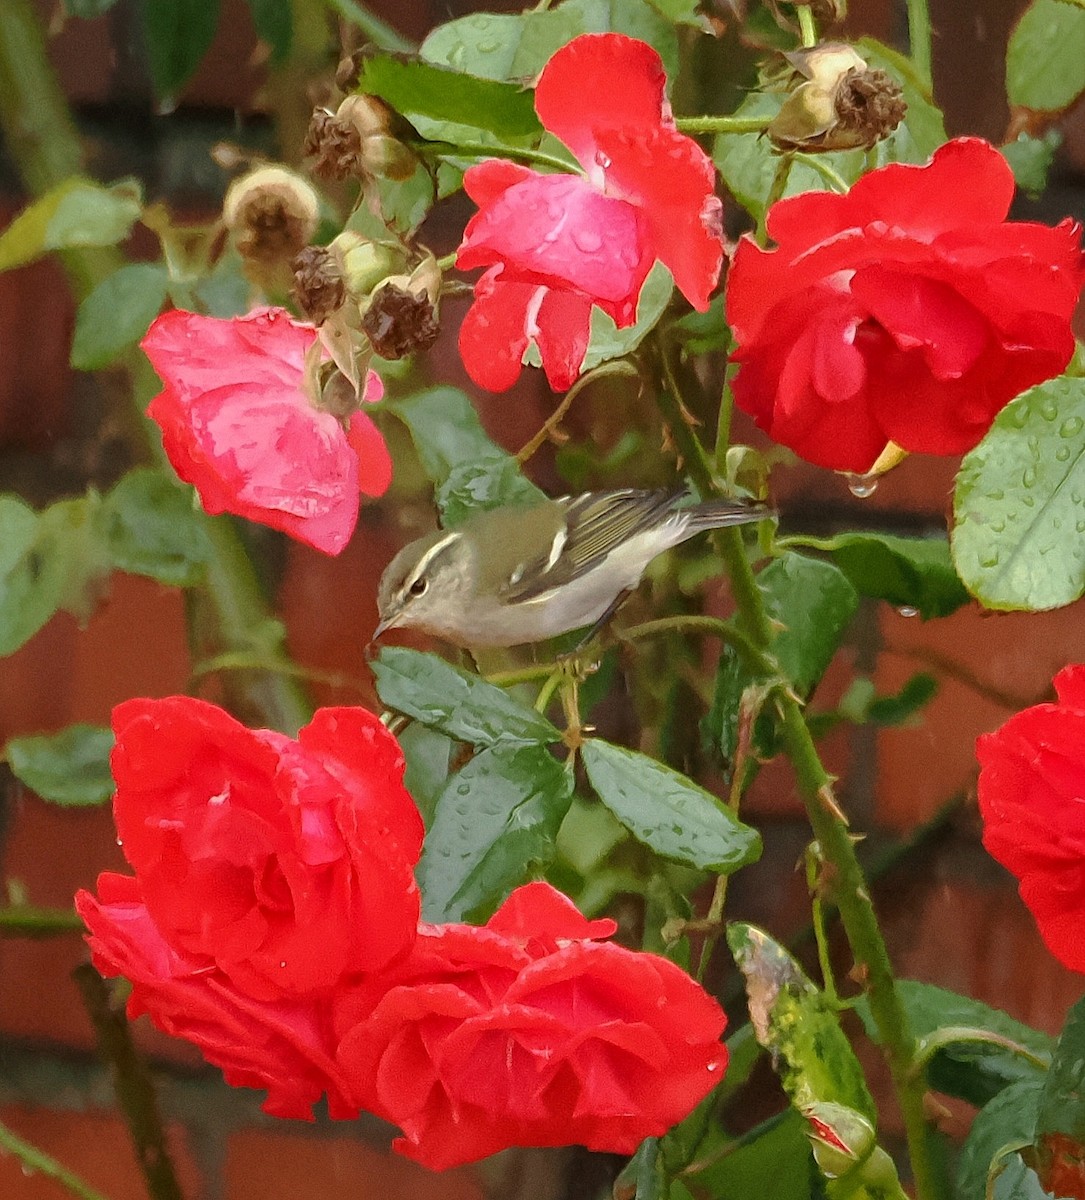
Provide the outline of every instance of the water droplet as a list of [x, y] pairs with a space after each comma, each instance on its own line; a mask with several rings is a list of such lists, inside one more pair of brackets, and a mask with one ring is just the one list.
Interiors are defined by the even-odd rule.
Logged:
[[1056, 450], [1055, 457], [1057, 461], [1065, 462], [1070, 458], [1071, 450], [1069, 446], [1060, 446]]
[[719, 1064], [713, 1062], [706, 1064], [706, 1069], [710, 1072], [714, 1072], [718, 1070]]
[[1044, 398], [1039, 405], [1039, 411], [1041, 416], [1048, 421], [1054, 421], [1058, 416], [1058, 406], [1056, 401], [1052, 398]]
[[1016, 402], [1009, 408], [1007, 418], [1008, 423], [1018, 428], [1023, 428], [1027, 423], [1029, 415], [1029, 407], [1027, 403]]
[[597, 150], [594, 156], [594, 160], [597, 165], [605, 170], [609, 168], [612, 164], [611, 158], [601, 150]]
[[989, 569], [996, 567], [999, 562], [999, 553], [997, 551], [984, 554], [979, 561], [982, 568]]
[[573, 234], [573, 240], [578, 249], [587, 254], [595, 254], [600, 250], [603, 244], [603, 237], [595, 231], [590, 229], [576, 229]]
[[1035, 485], [1037, 478], [1037, 474], [1035, 468], [1030, 466], [1024, 469], [1021, 479], [1022, 483], [1025, 488], [1030, 488]]
[[495, 52], [501, 48], [501, 42], [497, 40], [488, 40], [476, 43], [476, 47], [478, 51], [484, 54], [490, 54]]
[[1073, 437], [1080, 433], [1084, 424], [1081, 418], [1076, 416], [1071, 416], [1064, 421], [1060, 427], [1059, 432], [1060, 436], [1068, 438]]
[[281, 960], [279, 963], [279, 967], [281, 968], [285, 968], [287, 964], [285, 960]]
[[1003, 532], [1005, 530], [1006, 524], [1005, 520], [1001, 519], [990, 521], [990, 527], [994, 532], [999, 533]]
[[897, 608], [898, 615], [902, 617], [909, 618], [919, 615], [919, 608], [909, 605], [902, 605]]
[[874, 494], [877, 489], [879, 480], [876, 475], [861, 475], [847, 472], [845, 476], [849, 490], [856, 498], [867, 498]]
[[116, 837], [116, 844], [119, 848], [123, 846], [123, 841], [121, 837]]

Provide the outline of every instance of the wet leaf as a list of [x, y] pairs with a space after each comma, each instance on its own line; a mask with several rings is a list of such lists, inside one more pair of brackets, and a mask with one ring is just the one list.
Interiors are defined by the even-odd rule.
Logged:
[[123, 266], [96, 286], [79, 305], [71, 352], [71, 365], [79, 370], [90, 371], [112, 363], [122, 351], [139, 341], [164, 304], [169, 286], [169, 275], [165, 268], [157, 264], [140, 263]]
[[53, 735], [15, 737], [6, 744], [5, 756], [15, 776], [42, 799], [66, 807], [92, 806], [106, 802], [115, 790], [108, 760], [115, 740], [111, 729], [83, 724], [75, 724]]
[[1018, 1082], [1007, 1087], [982, 1107], [973, 1122], [962, 1147], [957, 1169], [957, 1190], [961, 1197], [984, 1197], [989, 1173], [999, 1151], [1008, 1146], [1028, 1146], [1034, 1137], [1037, 1110], [1042, 1084], [1039, 1079]]
[[191, 491], [164, 473], [150, 468], [141, 468], [128, 472], [104, 499], [96, 518], [112, 564], [117, 569], [152, 578], [170, 586], [185, 587], [193, 586], [202, 580], [211, 551], [204, 514], [193, 507]]
[[140, 215], [142, 204], [137, 184], [128, 182], [106, 187], [74, 177], [53, 188], [28, 206], [0, 234], [0, 271], [24, 265], [51, 251], [74, 248], [113, 245], [123, 240]]
[[1042, 111], [1060, 111], [1068, 107], [1085, 88], [1085, 9], [1063, 0], [1034, 0], [1025, 10], [1010, 36], [1006, 60], [1006, 89], [1010, 104]]

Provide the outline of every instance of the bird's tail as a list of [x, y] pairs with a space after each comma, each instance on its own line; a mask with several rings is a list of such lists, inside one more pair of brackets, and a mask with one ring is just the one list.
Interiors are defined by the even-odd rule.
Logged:
[[688, 509], [689, 521], [686, 527], [687, 535], [691, 536], [700, 531], [755, 522], [774, 516], [774, 510], [762, 504], [718, 500], [698, 503]]

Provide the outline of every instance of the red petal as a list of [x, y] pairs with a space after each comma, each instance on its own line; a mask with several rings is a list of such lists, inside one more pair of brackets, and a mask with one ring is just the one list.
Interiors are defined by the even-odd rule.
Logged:
[[693, 306], [703, 312], [708, 306], [709, 296], [718, 284], [723, 259], [722, 204], [714, 192], [715, 170], [711, 160], [691, 138], [672, 130], [600, 132], [599, 146], [611, 163], [604, 172], [607, 193], [632, 202], [643, 214], [649, 229], [649, 253], [664, 263], [674, 276], [676, 284]]
[[357, 456], [359, 487], [364, 494], [374, 497], [383, 495], [391, 483], [393, 472], [393, 463], [384, 438], [371, 419], [362, 412], [352, 414], [347, 439], [348, 444]]
[[597, 164], [597, 130], [652, 129], [663, 126], [665, 76], [659, 54], [643, 41], [615, 33], [580, 35], [555, 53], [544, 68], [536, 87], [535, 107], [543, 126], [568, 146], [589, 175]]
[[532, 300], [541, 289], [538, 285], [500, 282], [502, 268], [498, 266], [487, 272], [476, 282], [474, 302], [462, 322], [459, 333], [459, 348], [462, 361], [469, 376], [479, 386], [493, 392], [505, 391], [515, 384], [521, 372], [523, 356], [529, 343], [527, 328], [527, 312]]
[[533, 174], [503, 192], [470, 220], [457, 257], [457, 267], [464, 270], [505, 263], [504, 281], [574, 287], [588, 295], [609, 300], [636, 299], [653, 259], [645, 248], [645, 226], [635, 206], [603, 195], [580, 176]]

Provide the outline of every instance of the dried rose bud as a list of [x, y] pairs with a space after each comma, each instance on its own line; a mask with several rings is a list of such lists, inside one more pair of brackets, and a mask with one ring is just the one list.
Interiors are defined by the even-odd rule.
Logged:
[[265, 264], [289, 262], [310, 240], [316, 228], [320, 203], [316, 193], [308, 182], [290, 170], [275, 165], [256, 169], [234, 181], [228, 189], [224, 203], [223, 220], [233, 236], [238, 251], [247, 258]]
[[374, 293], [362, 319], [361, 326], [376, 353], [387, 360], [399, 359], [431, 347], [439, 336], [439, 325], [433, 303], [423, 290], [420, 294], [390, 281]]
[[316, 108], [313, 113], [303, 144], [302, 150], [305, 157], [313, 159], [312, 170], [319, 178], [339, 180], [364, 174], [361, 140], [356, 127], [322, 108]]
[[327, 247], [306, 246], [295, 258], [293, 263], [294, 277], [293, 293], [301, 309], [313, 323], [319, 325], [342, 306], [347, 296], [339, 255]]
[[822, 43], [817, 46], [784, 55], [795, 70], [793, 77], [804, 80], [792, 92], [767, 130], [770, 140], [781, 149], [821, 152], [870, 147], [897, 128], [906, 110], [901, 86], [883, 71], [870, 69], [852, 47], [841, 43]]

